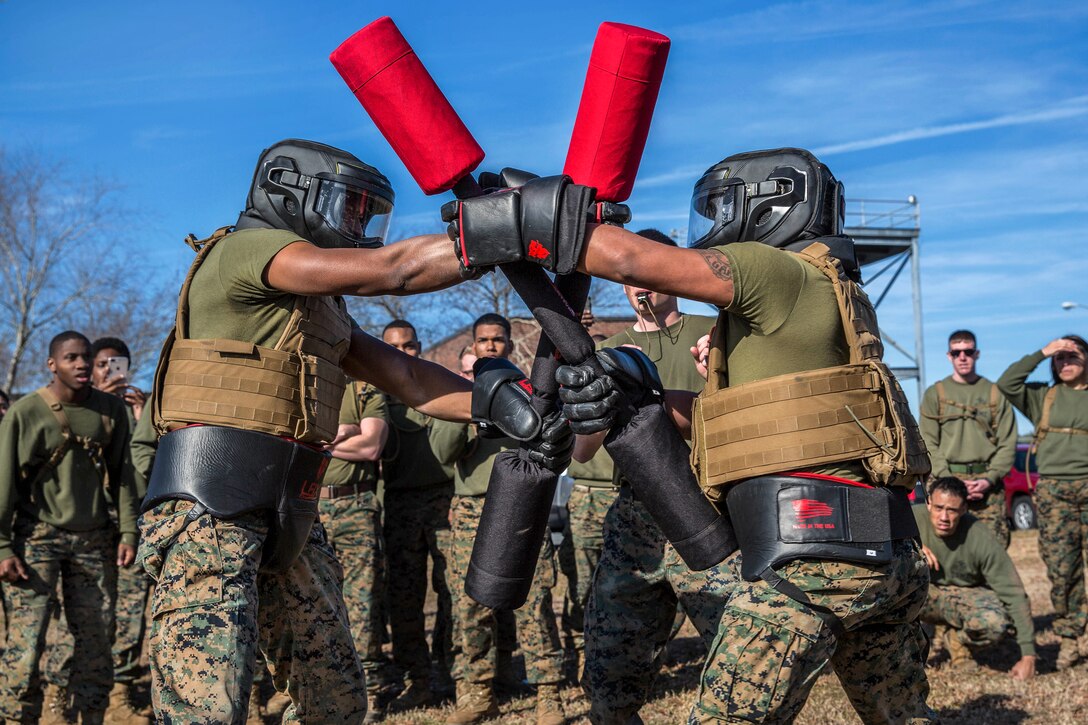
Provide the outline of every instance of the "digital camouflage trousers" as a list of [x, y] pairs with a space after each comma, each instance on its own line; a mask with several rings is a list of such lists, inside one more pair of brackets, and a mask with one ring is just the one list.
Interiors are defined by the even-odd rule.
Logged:
[[724, 563], [698, 573], [687, 567], [651, 518], [646, 508], [624, 487], [605, 516], [603, 548], [589, 595], [585, 619], [585, 666], [582, 685], [591, 702], [590, 719], [595, 723], [625, 723], [648, 701], [660, 663], [659, 658], [673, 630], [678, 602], [708, 646], [715, 636], [725, 603], [737, 577]]
[[1085, 590], [1085, 549], [1088, 545], [1088, 479], [1071, 481], [1040, 478], [1035, 494], [1039, 525], [1039, 550], [1045, 564], [1051, 585], [1051, 599], [1055, 614], [1053, 629], [1062, 638], [1076, 638], [1085, 633], [1088, 616], [1088, 601]]
[[1013, 631], [1013, 625], [1002, 603], [994, 591], [984, 587], [963, 587], [944, 585], [940, 586], [930, 585], [928, 598], [920, 616], [922, 622], [946, 625], [957, 631], [959, 639], [965, 644], [976, 647], [994, 644]]
[[727, 722], [790, 723], [800, 712], [816, 679], [829, 661], [863, 723], [933, 723], [935, 715], [926, 703], [929, 688], [923, 664], [929, 647], [917, 618], [927, 598], [929, 570], [914, 540], [896, 542], [892, 562], [880, 565], [833, 561], [797, 560], [776, 568], [780, 576], [800, 589], [815, 604], [831, 610], [847, 632], [840, 638], [819, 614], [761, 581], [749, 582], [738, 580], [742, 554], [736, 551], [727, 562], [738, 575], [704, 668], [697, 698], [688, 723]]
[[618, 494], [617, 490], [610, 487], [580, 487], [576, 485], [568, 500], [568, 528], [566, 534], [569, 539], [569, 549], [572, 566], [568, 566], [568, 607], [567, 616], [573, 636], [574, 647], [578, 650], [584, 649], [584, 629], [585, 609], [590, 595], [594, 573], [600, 560], [604, 544], [604, 522], [608, 511]]
[[[475, 602], [464, 592], [464, 583], [484, 503], [484, 496], [454, 496], [452, 503], [452, 523], [453, 535], [450, 589], [455, 590], [455, 613], [460, 640], [459, 662], [455, 668], [455, 677], [473, 683], [488, 682], [495, 678], [496, 652], [501, 646], [503, 637], [497, 611]], [[562, 681], [562, 653], [552, 601], [552, 590], [557, 582], [553, 545], [545, 533], [545, 542], [541, 549], [528, 599], [515, 613], [518, 641], [524, 656], [527, 679], [530, 684], [553, 684]]]
[[[452, 489], [451, 485], [414, 489], [386, 490], [384, 497], [386, 553], [388, 570], [389, 614], [394, 662], [410, 679], [428, 683], [432, 659], [439, 663], [439, 667], [448, 672], [452, 665], [452, 607], [450, 590], [447, 584], [448, 569], [446, 551], [450, 544], [449, 518]], [[427, 644], [424, 609], [428, 584], [428, 557], [431, 563], [431, 586], [437, 597], [437, 611], [430, 649]]]
[[89, 531], [70, 531], [42, 523], [18, 518], [13, 531], [14, 552], [24, 563], [30, 579], [3, 584], [3, 598], [7, 621], [7, 635], [0, 662], [0, 720], [36, 723], [41, 715], [42, 695], [39, 666], [59, 582], [67, 624], [72, 636], [72, 656], [78, 664], [70, 673], [67, 685], [76, 709], [91, 721], [106, 710], [113, 681], [111, 642], [113, 635], [113, 599], [116, 588], [116, 532], [112, 525]]
[[375, 491], [363, 491], [333, 499], [321, 499], [319, 503], [320, 518], [336, 556], [343, 570], [343, 597], [357, 655], [366, 675], [368, 688], [377, 692], [385, 678], [385, 659], [381, 648], [383, 623], [381, 605], [384, 596], [385, 574], [384, 546], [381, 525], [382, 510]]
[[139, 561], [156, 583], [152, 601], [152, 623], [149, 641], [152, 681], [152, 699], [157, 721], [171, 723], [226, 723], [242, 725], [246, 719], [258, 647], [263, 651], [276, 689], [289, 695], [292, 702], [284, 716], [284, 722], [331, 723], [360, 723], [366, 712], [365, 677], [356, 655], [342, 593], [343, 572], [320, 522], [314, 524], [304, 550], [285, 573], [258, 573], [262, 547], [268, 535], [267, 516], [254, 513], [223, 521], [205, 513], [190, 519], [191, 502], [169, 500], [141, 516]]

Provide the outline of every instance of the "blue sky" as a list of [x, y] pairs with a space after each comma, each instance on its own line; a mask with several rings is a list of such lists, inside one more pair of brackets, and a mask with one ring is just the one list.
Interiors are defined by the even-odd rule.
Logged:
[[[670, 3], [657, 2], [510, 4], [287, 2], [88, 3], [0, 0], [0, 139], [6, 146], [35, 146], [77, 171], [101, 175], [122, 182], [140, 225], [123, 244], [152, 261], [165, 278], [178, 277], [192, 256], [180, 241], [190, 230], [201, 236], [236, 219], [259, 150], [281, 137], [305, 137], [344, 147], [385, 171], [398, 191], [394, 228], [408, 233], [437, 230], [439, 198], [424, 197], [329, 64], [327, 56], [343, 39], [378, 16], [391, 14], [488, 154], [484, 167], [518, 166], [547, 174], [561, 169], [596, 27], [604, 19], [642, 25], [672, 37], [671, 54], [632, 205], [637, 227], [685, 228], [690, 187], [702, 170], [735, 151], [791, 145], [811, 148], [845, 181], [848, 198], [920, 199], [927, 383], [948, 372], [944, 340], [954, 327], [972, 327], [980, 336], [980, 372], [995, 378], [1009, 362], [1065, 332], [1088, 333], [1088, 309], [1061, 310], [1062, 300], [1086, 303], [1088, 203], [1083, 180], [1088, 161], [1088, 6], [1083, 3], [924, 2]], [[908, 289], [903, 284], [879, 309], [883, 326], [902, 342], [911, 340]]]

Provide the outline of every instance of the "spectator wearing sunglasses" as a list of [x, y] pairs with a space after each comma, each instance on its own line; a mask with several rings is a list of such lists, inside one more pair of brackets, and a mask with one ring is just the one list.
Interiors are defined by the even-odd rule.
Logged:
[[958, 330], [950, 334], [947, 353], [953, 373], [925, 390], [921, 407], [920, 430], [929, 450], [932, 464], [931, 482], [939, 478], [953, 476], [963, 481], [967, 490], [967, 510], [987, 525], [999, 540], [1007, 547], [1010, 539], [1003, 490], [1003, 477], [1011, 468], [1015, 455], [1017, 432], [1013, 408], [992, 382], [978, 374], [976, 368], [980, 353], [975, 335], [970, 330]]

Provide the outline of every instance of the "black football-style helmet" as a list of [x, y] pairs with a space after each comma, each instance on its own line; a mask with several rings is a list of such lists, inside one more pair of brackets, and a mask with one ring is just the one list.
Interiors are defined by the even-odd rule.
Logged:
[[362, 162], [350, 153], [320, 143], [289, 138], [272, 146], [262, 153], [256, 168], [244, 211], [239, 218], [235, 228], [271, 227], [295, 232], [302, 238], [324, 248], [382, 247], [394, 204], [394, 194], [387, 178], [376, 169]]
[[840, 235], [844, 226], [845, 206], [842, 184], [836, 180], [828, 168], [806, 150], [793, 147], [737, 154], [726, 158], [706, 171], [694, 187], [688, 230], [688, 247], [705, 248], [743, 241], [758, 241], [780, 249], [806, 239]]

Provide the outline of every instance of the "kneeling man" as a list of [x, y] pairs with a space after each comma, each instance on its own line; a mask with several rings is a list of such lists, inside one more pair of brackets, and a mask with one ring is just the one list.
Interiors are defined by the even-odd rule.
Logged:
[[931, 569], [928, 603], [920, 616], [922, 620], [940, 626], [942, 642], [950, 654], [953, 664], [972, 663], [970, 649], [995, 643], [1013, 630], [1022, 656], [1009, 673], [1014, 679], [1027, 680], [1035, 675], [1034, 629], [1028, 598], [1016, 569], [1002, 544], [984, 524], [967, 513], [967, 490], [962, 480], [945, 476], [934, 481], [927, 506], [914, 506], [914, 512], [923, 543], [923, 552]]

